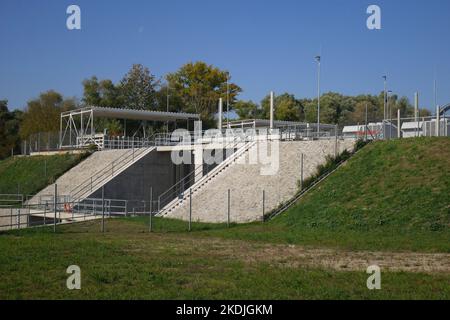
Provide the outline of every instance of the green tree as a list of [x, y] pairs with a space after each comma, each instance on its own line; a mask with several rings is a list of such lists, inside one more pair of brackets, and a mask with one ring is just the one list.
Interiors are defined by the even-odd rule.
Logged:
[[258, 116], [261, 112], [257, 104], [250, 100], [251, 101], [238, 100], [234, 105], [233, 107], [239, 117], [239, 119], [250, 119], [257, 118]]
[[128, 73], [124, 77], [119, 84], [120, 98], [121, 103], [123, 103], [123, 107], [128, 109], [143, 110], [157, 110], [156, 90], [160, 82], [155, 80], [155, 76], [150, 73], [149, 69], [140, 64], [134, 64]]
[[22, 115], [22, 112], [18, 110], [10, 112], [7, 105], [9, 101], [5, 100], [0, 100], [0, 159], [3, 159], [7, 157], [11, 154], [12, 149], [14, 153], [18, 153], [20, 149], [19, 128]]
[[214, 125], [214, 115], [217, 111], [217, 106], [220, 96], [226, 101], [228, 87], [228, 95], [231, 107], [236, 100], [236, 96], [242, 91], [240, 87], [230, 81], [227, 87], [227, 79], [230, 80], [230, 76], [228, 72], [202, 62], [196, 62], [194, 63], [188, 63], [182, 66], [177, 72], [166, 75], [169, 86], [175, 97], [179, 97], [182, 102], [182, 111], [200, 114], [202, 120], [205, 122], [206, 126], [210, 125]]
[[[288, 93], [284, 93], [284, 94], [276, 96], [274, 99], [274, 116], [276, 120], [291, 121], [299, 121], [304, 119], [304, 112], [302, 103], [298, 100], [292, 95]], [[269, 119], [270, 117], [270, 95], [267, 95], [261, 102], [264, 118]]]
[[32, 134], [40, 132], [54, 132], [59, 131], [60, 121], [60, 113], [66, 111], [76, 108], [78, 104], [74, 98], [64, 99], [62, 95], [52, 90], [40, 94], [39, 98], [28, 101], [27, 106], [23, 115], [23, 120], [20, 129], [20, 135], [22, 139], [27, 139]]
[[112, 81], [108, 79], [99, 81], [97, 77], [95, 75], [89, 79], [84, 80], [82, 84], [84, 89], [83, 94], [82, 102], [88, 106], [92, 106], [109, 107], [116, 108], [121, 107], [122, 102], [120, 96], [120, 90]]

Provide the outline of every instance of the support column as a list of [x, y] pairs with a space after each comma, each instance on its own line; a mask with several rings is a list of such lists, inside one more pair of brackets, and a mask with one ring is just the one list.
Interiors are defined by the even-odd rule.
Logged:
[[440, 108], [438, 105], [436, 108], [436, 136], [439, 137], [440, 135]]
[[416, 126], [415, 130], [416, 132], [416, 137], [419, 136], [419, 123], [418, 119], [419, 113], [419, 96], [418, 92], [415, 92], [415, 97], [414, 114]]
[[194, 161], [194, 174], [195, 178], [194, 181], [196, 182], [203, 177], [203, 147], [201, 142], [202, 136], [202, 122], [197, 120], [194, 124], [194, 139], [193, 143]]
[[223, 112], [223, 102], [222, 98], [219, 98], [218, 113], [218, 129], [221, 130], [222, 130], [222, 126]]
[[401, 121], [400, 119], [401, 113], [399, 108], [397, 111], [397, 138], [401, 139]]
[[273, 130], [274, 128], [274, 93], [272, 90], [270, 93], [270, 130]]

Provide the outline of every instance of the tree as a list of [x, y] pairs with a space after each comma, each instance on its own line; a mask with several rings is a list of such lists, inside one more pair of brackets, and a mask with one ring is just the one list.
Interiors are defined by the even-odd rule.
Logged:
[[79, 105], [74, 98], [67, 99], [63, 99], [62, 95], [52, 90], [40, 94], [39, 98], [28, 101], [26, 109], [23, 116], [23, 120], [20, 129], [20, 135], [22, 139], [27, 139], [32, 134], [40, 132], [54, 132], [59, 131], [60, 119], [60, 113], [66, 111], [74, 109]]
[[170, 88], [174, 95], [182, 100], [182, 111], [200, 114], [201, 118], [206, 124], [206, 126], [214, 124], [214, 115], [217, 111], [218, 100], [221, 96], [226, 102], [227, 96], [227, 90], [230, 104], [234, 103], [238, 94], [242, 91], [240, 87], [233, 83], [229, 82], [227, 87], [227, 81], [231, 80], [228, 72], [202, 62], [197, 62], [193, 63], [188, 63], [182, 66], [177, 72], [169, 74], [166, 77]]
[[[298, 121], [303, 120], [304, 116], [303, 105], [292, 95], [288, 93], [283, 94], [275, 97], [274, 100], [274, 115], [276, 120], [291, 121]], [[270, 116], [270, 96], [268, 95], [262, 100], [261, 104], [263, 111], [264, 117], [269, 120]]]
[[89, 79], [84, 80], [82, 84], [84, 89], [82, 102], [88, 106], [92, 106], [109, 107], [116, 108], [121, 107], [120, 90], [112, 81], [107, 79], [105, 80], [98, 81], [97, 77], [95, 75]]
[[258, 117], [258, 116], [261, 112], [257, 104], [252, 101], [248, 101], [240, 100], [234, 104], [233, 108], [236, 112], [239, 117], [239, 119], [253, 119]]
[[120, 98], [124, 108], [139, 110], [157, 110], [156, 90], [159, 85], [159, 82], [155, 80], [155, 76], [150, 73], [149, 69], [140, 64], [134, 64], [128, 73], [124, 77], [119, 84]]
[[7, 107], [8, 101], [6, 100], [0, 100], [0, 159], [4, 159], [10, 155], [12, 150], [16, 153], [20, 150], [20, 141], [18, 133], [22, 114], [22, 112], [17, 110], [10, 112]]

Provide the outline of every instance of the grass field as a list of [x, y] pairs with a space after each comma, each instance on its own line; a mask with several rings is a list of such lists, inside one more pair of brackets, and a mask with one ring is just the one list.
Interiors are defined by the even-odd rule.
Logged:
[[10, 158], [0, 161], [0, 194], [14, 194], [18, 193], [28, 195], [35, 194], [53, 182], [61, 175], [84, 159], [88, 155], [84, 154], [67, 154], [63, 155], [43, 156], [21, 157]]
[[227, 238], [296, 244], [330, 246], [348, 249], [371, 250], [399, 250], [441, 252], [450, 252], [450, 138], [420, 138], [371, 143], [316, 189], [311, 192], [294, 207], [274, 220], [264, 225], [257, 224], [242, 226], [231, 231], [212, 231], [207, 234]]
[[[436, 139], [432, 138], [378, 142], [369, 145], [286, 213], [269, 222], [231, 226], [193, 223], [193, 232], [187, 233], [187, 222], [157, 218], [153, 219], [154, 233], [148, 233], [148, 217], [113, 219], [106, 222], [106, 234], [100, 233], [100, 221], [59, 226], [55, 235], [50, 227], [0, 233], [0, 299], [80, 299], [134, 299], [138, 298], [159, 299], [424, 299], [450, 299], [450, 150], [450, 139]], [[366, 267], [377, 263], [382, 269], [382, 290], [369, 291], [366, 286]], [[80, 266], [82, 274], [82, 291], [66, 290], [66, 268], [73, 264]]]
[[[189, 234], [184, 231], [157, 232], [150, 235], [142, 221], [124, 220], [108, 220], [106, 233], [101, 235], [99, 222], [59, 227], [57, 234], [53, 234], [51, 228], [9, 232], [0, 236], [0, 299], [207, 299], [450, 299], [449, 273], [398, 272], [382, 271], [382, 290], [371, 291], [366, 288], [366, 266], [342, 266], [338, 269], [317, 265], [307, 257], [284, 255], [278, 246], [262, 244], [258, 242], [220, 239], [211, 237], [206, 239], [197, 230]], [[66, 288], [66, 268], [73, 263], [81, 267], [82, 289], [71, 291]], [[337, 250], [332, 256], [340, 257], [345, 253]], [[168, 222], [155, 221], [158, 226]], [[199, 230], [205, 226], [196, 226]]]

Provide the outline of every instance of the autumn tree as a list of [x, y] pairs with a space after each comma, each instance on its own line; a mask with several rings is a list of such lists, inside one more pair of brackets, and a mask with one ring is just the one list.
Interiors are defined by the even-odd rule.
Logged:
[[62, 95], [52, 90], [40, 94], [38, 98], [29, 101], [23, 115], [23, 120], [20, 129], [20, 135], [22, 139], [27, 139], [32, 134], [43, 132], [54, 132], [59, 131], [60, 121], [60, 113], [66, 111], [76, 108], [78, 104], [74, 98], [64, 99]]
[[228, 97], [231, 107], [236, 100], [236, 96], [242, 91], [240, 87], [230, 81], [230, 76], [228, 72], [202, 62], [196, 62], [194, 63], [188, 63], [182, 66], [177, 72], [169, 74], [166, 77], [169, 86], [174, 96], [180, 98], [182, 103], [182, 111], [200, 114], [202, 120], [208, 125], [213, 125], [214, 121], [214, 116], [217, 111], [217, 103], [221, 96], [226, 102]]

